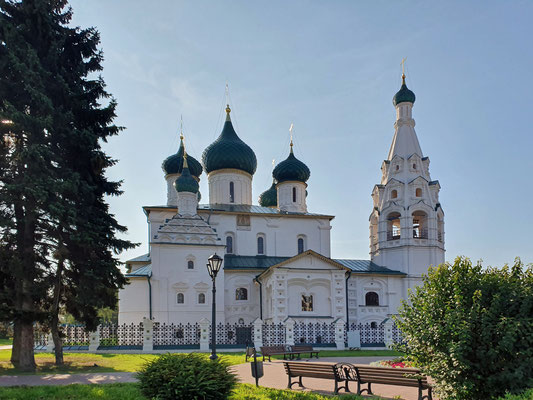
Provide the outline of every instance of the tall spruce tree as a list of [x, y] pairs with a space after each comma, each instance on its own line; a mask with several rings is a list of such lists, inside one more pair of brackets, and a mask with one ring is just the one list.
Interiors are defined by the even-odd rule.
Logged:
[[40, 321], [51, 328], [56, 349], [56, 363], [63, 363], [58, 320], [59, 309], [64, 309], [90, 329], [96, 327], [98, 308], [116, 308], [116, 290], [126, 284], [115, 255], [135, 245], [128, 241], [119, 239], [116, 234], [127, 231], [109, 212], [105, 196], [120, 195], [120, 183], [107, 180], [105, 170], [117, 162], [103, 152], [100, 144], [123, 129], [114, 125], [116, 102], [106, 91], [104, 81], [97, 73], [102, 70], [99, 33], [93, 28], [84, 29], [69, 26], [72, 14], [66, 0], [0, 0], [0, 122], [4, 140], [0, 149], [4, 158], [0, 165], [0, 227], [2, 234], [0, 245], [0, 307], [6, 311], [0, 318], [14, 320], [13, 364], [20, 369], [31, 370], [35, 368], [33, 352], [33, 324]]

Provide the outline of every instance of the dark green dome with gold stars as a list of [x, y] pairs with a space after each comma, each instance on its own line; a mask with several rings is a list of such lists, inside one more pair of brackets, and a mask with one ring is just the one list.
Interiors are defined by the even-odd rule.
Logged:
[[270, 188], [264, 192], [259, 196], [259, 205], [263, 206], [264, 207], [277, 207], [277, 195], [276, 182], [274, 179], [273, 182]]
[[402, 75], [402, 85], [399, 91], [395, 94], [393, 98], [393, 102], [394, 106], [401, 103], [406, 102], [414, 103], [416, 99], [414, 92], [407, 88], [405, 81], [405, 75]]
[[254, 151], [244, 142], [238, 137], [233, 127], [230, 117], [231, 110], [228, 105], [226, 109], [227, 114], [223, 129], [219, 137], [210, 145], [204, 151], [202, 157], [202, 162], [207, 173], [218, 170], [225, 169], [238, 169], [253, 175], [257, 167], [257, 160]]
[[279, 183], [287, 181], [297, 181], [305, 183], [309, 179], [310, 175], [310, 171], [308, 167], [294, 156], [293, 149], [292, 140], [290, 153], [287, 159], [278, 164], [274, 169], [272, 174], [274, 179]]
[[[165, 174], [181, 174], [183, 169], [183, 158], [185, 150], [184, 151], [183, 134], [180, 137], [180, 146], [177, 153], [172, 155], [165, 159], [162, 165], [162, 168]], [[187, 155], [187, 158], [190, 174], [198, 178], [199, 178], [203, 170], [202, 165], [195, 159], [189, 155]]]

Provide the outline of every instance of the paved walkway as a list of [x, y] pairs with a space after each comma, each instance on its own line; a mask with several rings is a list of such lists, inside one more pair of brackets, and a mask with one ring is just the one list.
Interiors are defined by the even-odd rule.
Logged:
[[1, 347], [0, 345], [0, 350], [8, 350], [12, 348], [12, 345], [2, 345]]
[[97, 373], [75, 374], [61, 374], [39, 375], [2, 376], [0, 376], [0, 386], [30, 386], [53, 385], [86, 384], [124, 383], [129, 383], [138, 381], [134, 378], [133, 373], [125, 372], [115, 372], [113, 373]]
[[[279, 389], [286, 389], [288, 380], [281, 360], [272, 361], [264, 363], [264, 375], [259, 382], [260, 386], [269, 387]], [[373, 393], [387, 399], [418, 400], [418, 388], [372, 384], [372, 389]], [[333, 380], [327, 380], [312, 378], [303, 378], [304, 389], [299, 389], [297, 384], [293, 386], [295, 391], [301, 390], [319, 392], [326, 394], [333, 394], [334, 384]], [[324, 357], [324, 358], [309, 360], [309, 362], [317, 362], [330, 363], [347, 362], [355, 364], [366, 364], [383, 359], [383, 357], [338, 357], [332, 358]], [[250, 364], [242, 364], [231, 367], [238, 376], [240, 382], [245, 383], [255, 384], [255, 380], [251, 374], [251, 368]], [[350, 386], [350, 390], [354, 393], [357, 389], [357, 385], [354, 381]], [[341, 390], [340, 394], [345, 393]]]
[[[63, 374], [9, 376], [0, 376], [0, 387], [13, 386], [67, 385], [72, 384], [90, 384], [123, 383], [135, 382], [134, 373], [124, 372], [109, 373]], [[262, 386], [280, 389], [285, 389], [287, 385], [287, 377], [281, 360], [275, 360], [264, 363], [264, 377], [260, 379], [260, 385]], [[387, 399], [418, 400], [417, 388], [413, 388], [383, 385], [372, 385], [373, 392]], [[303, 378], [304, 389], [297, 389], [297, 385], [293, 386], [297, 390], [314, 391], [329, 394], [333, 393], [334, 381], [311, 378]], [[357, 364], [366, 364], [383, 359], [383, 357], [322, 357], [318, 362], [330, 363], [347, 362]], [[249, 363], [231, 366], [232, 371], [237, 374], [240, 382], [255, 384], [255, 380], [251, 375], [251, 367]], [[356, 384], [352, 383], [350, 387], [352, 391], [356, 391]], [[317, 359], [311, 360], [302, 360], [302, 362], [317, 362]]]

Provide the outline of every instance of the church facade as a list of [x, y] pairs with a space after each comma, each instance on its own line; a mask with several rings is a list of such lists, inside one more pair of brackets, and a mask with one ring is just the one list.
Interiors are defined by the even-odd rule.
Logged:
[[[145, 317], [161, 323], [194, 323], [204, 318], [211, 320], [211, 281], [206, 266], [208, 257], [215, 253], [224, 257], [223, 266], [217, 277], [217, 321], [247, 325], [259, 318], [264, 321], [278, 323], [291, 318], [298, 322], [333, 322], [341, 319], [346, 322], [379, 323], [396, 312], [401, 300], [406, 298], [408, 289], [418, 284], [430, 265], [444, 263], [444, 215], [439, 200], [440, 183], [430, 179], [429, 158], [423, 155], [414, 127], [412, 111], [416, 95], [406, 87], [404, 75], [402, 86], [392, 100], [396, 110], [395, 132], [388, 156], [382, 165], [382, 179], [372, 190], [373, 203], [370, 218], [370, 260], [336, 259], [331, 255], [330, 238], [332, 215], [311, 213], [307, 208], [306, 201], [310, 170], [296, 155], [291, 141], [288, 157], [274, 168], [272, 186], [259, 196], [259, 205], [253, 205], [252, 181], [257, 165], [255, 153], [234, 131], [228, 105], [222, 134], [202, 153], [202, 164], [186, 153], [182, 135], [179, 150], [162, 163], [167, 185], [167, 201], [165, 205], [143, 207], [148, 223], [149, 253], [127, 261], [129, 285], [119, 291], [119, 323], [140, 323]], [[199, 178], [206, 171], [209, 190], [208, 204], [199, 204]]]

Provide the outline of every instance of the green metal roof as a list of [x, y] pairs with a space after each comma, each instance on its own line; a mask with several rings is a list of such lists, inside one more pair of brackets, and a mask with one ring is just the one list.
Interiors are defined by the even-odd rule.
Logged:
[[199, 185], [197, 181], [193, 177], [190, 172], [188, 166], [184, 167], [180, 176], [176, 180], [174, 184], [175, 188], [178, 192], [182, 192], [199, 193]]
[[399, 91], [395, 94], [393, 98], [393, 102], [394, 106], [403, 102], [407, 102], [414, 103], [416, 99], [415, 93], [408, 89], [405, 83], [405, 78], [403, 78], [403, 83]]
[[128, 277], [151, 277], [152, 275], [152, 266], [153, 265], [149, 264], [147, 265], [142, 267], [132, 272], [126, 274], [125, 276]]
[[[294, 257], [255, 256], [250, 256], [230, 255], [226, 254], [224, 257], [224, 270], [239, 270], [252, 269], [265, 270]], [[405, 273], [387, 268], [379, 266], [368, 260], [331, 259], [335, 262], [345, 267], [349, 268], [352, 272], [357, 273], [392, 275], [406, 275]]]
[[310, 171], [308, 167], [294, 156], [292, 147], [290, 153], [287, 159], [281, 162], [274, 168], [272, 176], [277, 180], [278, 184], [279, 183], [287, 181], [294, 181], [305, 182], [309, 179], [310, 175]]
[[[174, 174], [181, 173], [183, 169], [183, 157], [185, 149], [184, 148], [183, 140], [180, 141], [180, 146], [177, 153], [174, 154], [165, 159], [162, 165], [163, 171], [167, 174]], [[203, 170], [201, 164], [194, 158], [187, 153], [188, 159], [188, 164], [190, 173], [198, 178], [201, 174]]]
[[275, 180], [274, 180], [270, 188], [264, 192], [259, 196], [259, 204], [263, 207], [277, 207], [277, 192]]
[[224, 257], [224, 270], [236, 270], [253, 269], [257, 269], [264, 270], [272, 266], [280, 263], [292, 257], [284, 257], [262, 256], [243, 256], [227, 254]]
[[344, 266], [349, 268], [352, 272], [359, 273], [377, 274], [396, 275], [407, 275], [400, 271], [394, 270], [384, 267], [378, 265], [369, 260], [361, 260], [339, 259], [334, 259], [332, 260]]
[[234, 129], [228, 113], [227, 118], [220, 136], [204, 150], [202, 157], [203, 164], [207, 173], [217, 170], [224, 169], [236, 169], [244, 171], [252, 175], [255, 173], [257, 166], [257, 160], [254, 152], [245, 142], [240, 139]]
[[126, 261], [126, 263], [133, 262], [149, 262], [151, 261], [149, 252], [145, 254]]

